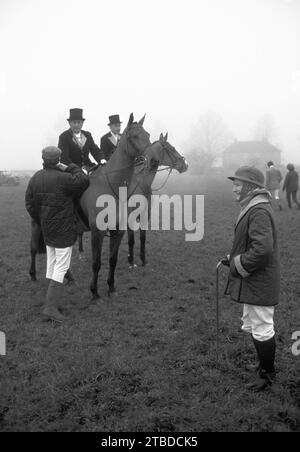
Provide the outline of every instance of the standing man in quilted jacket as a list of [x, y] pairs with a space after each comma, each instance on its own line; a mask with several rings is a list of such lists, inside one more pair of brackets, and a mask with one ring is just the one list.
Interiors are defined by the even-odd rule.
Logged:
[[58, 302], [61, 297], [64, 277], [70, 266], [73, 245], [77, 237], [77, 230], [73, 199], [75, 194], [78, 198], [89, 185], [89, 179], [76, 164], [65, 165], [60, 163], [61, 149], [51, 146], [42, 150], [43, 169], [34, 174], [30, 180], [27, 188], [25, 198], [26, 208], [32, 219], [41, 227], [47, 251], [47, 271], [46, 276], [50, 281], [46, 297], [46, 303], [43, 312], [46, 319], [61, 322], [66, 318], [58, 311]]
[[225, 293], [231, 296], [234, 301], [243, 304], [242, 330], [251, 334], [258, 358], [258, 364], [254, 366], [250, 365], [246, 366], [247, 370], [257, 371], [258, 375], [256, 380], [248, 385], [247, 388], [260, 391], [271, 385], [275, 378], [275, 369], [274, 365], [276, 348], [274, 324], [274, 308], [279, 302], [280, 281], [279, 254], [278, 249], [277, 232], [269, 193], [264, 187], [264, 176], [262, 172], [254, 167], [245, 166], [237, 170], [234, 176], [228, 178], [233, 181], [233, 191], [241, 208], [236, 224], [233, 245], [230, 255], [223, 260], [223, 264], [228, 265], [230, 269], [228, 283]]

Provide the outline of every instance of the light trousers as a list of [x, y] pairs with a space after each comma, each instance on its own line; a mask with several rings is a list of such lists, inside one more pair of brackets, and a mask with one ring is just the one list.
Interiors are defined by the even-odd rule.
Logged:
[[257, 306], [246, 304], [244, 306], [242, 320], [243, 324], [242, 326], [242, 330], [251, 334], [256, 340], [261, 342], [266, 341], [272, 338], [275, 334], [273, 316], [274, 318], [274, 307]]
[[57, 282], [62, 283], [66, 274], [70, 267], [72, 252], [72, 247], [62, 248], [56, 248], [47, 246], [47, 267], [46, 278], [51, 279]]

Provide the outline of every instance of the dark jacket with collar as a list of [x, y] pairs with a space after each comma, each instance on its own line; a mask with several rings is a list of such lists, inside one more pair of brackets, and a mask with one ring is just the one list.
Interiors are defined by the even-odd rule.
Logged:
[[291, 192], [298, 191], [299, 187], [299, 178], [298, 174], [295, 170], [291, 170], [286, 175], [283, 187], [283, 191], [286, 190], [287, 192]]
[[26, 192], [25, 199], [26, 209], [34, 221], [41, 226], [46, 245], [57, 248], [65, 248], [71, 246], [75, 243], [77, 236], [76, 218], [75, 216], [73, 199], [74, 195], [80, 196], [89, 184], [89, 179], [76, 164], [69, 165], [65, 172], [58, 169], [53, 165], [45, 164], [43, 169], [34, 174], [30, 180]]
[[100, 146], [101, 152], [103, 153], [104, 157], [107, 161], [109, 160], [116, 149], [117, 147], [112, 140], [112, 135], [110, 131], [109, 133], [108, 133], [101, 137]]
[[86, 137], [86, 141], [82, 149], [80, 147], [76, 142], [73, 137], [73, 133], [71, 129], [69, 129], [62, 133], [59, 137], [58, 147], [61, 149], [62, 153], [61, 160], [60, 158], [61, 163], [68, 165], [71, 163], [75, 163], [77, 165], [81, 167], [85, 165], [92, 166], [93, 164], [89, 158], [90, 153], [99, 164], [102, 157], [100, 149], [98, 147], [95, 143], [90, 132], [86, 131], [80, 131]]
[[267, 190], [275, 190], [280, 188], [280, 184], [282, 180], [282, 175], [280, 171], [280, 170], [273, 166], [271, 166], [266, 172], [266, 186]]
[[235, 230], [234, 240], [230, 256], [230, 272], [227, 287], [225, 293], [231, 296], [232, 299], [240, 303], [261, 306], [273, 306], [277, 305], [279, 301], [280, 281], [280, 269], [277, 232], [272, 209], [267, 197], [260, 196], [252, 199], [239, 218]]

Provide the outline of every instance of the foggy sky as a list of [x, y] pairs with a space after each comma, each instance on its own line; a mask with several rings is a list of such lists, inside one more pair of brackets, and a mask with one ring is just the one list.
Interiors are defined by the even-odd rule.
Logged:
[[130, 112], [138, 119], [147, 111], [145, 128], [156, 135], [161, 131], [169, 133], [169, 140], [180, 152], [182, 143], [187, 141], [199, 115], [208, 110], [213, 110], [222, 116], [236, 138], [241, 140], [248, 139], [255, 122], [261, 115], [271, 114], [277, 124], [279, 135], [276, 141], [284, 151], [284, 159], [300, 163], [300, 0], [113, 0], [0, 0], [0, 38], [1, 54], [0, 77], [1, 122], [0, 147], [0, 169], [40, 168], [41, 164], [41, 150], [44, 145], [57, 144], [59, 134], [69, 127], [66, 120], [70, 108], [83, 107], [86, 120], [84, 129], [91, 131], [96, 142], [107, 132], [108, 115], [119, 113], [125, 126]]

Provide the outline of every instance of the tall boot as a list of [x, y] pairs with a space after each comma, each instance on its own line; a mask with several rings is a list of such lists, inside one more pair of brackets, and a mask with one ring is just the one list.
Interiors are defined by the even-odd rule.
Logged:
[[46, 296], [46, 302], [45, 307], [43, 311], [43, 315], [46, 320], [52, 320], [60, 323], [67, 319], [61, 314], [58, 310], [58, 306], [59, 300], [62, 296], [63, 284], [57, 282], [51, 279]]
[[252, 337], [253, 342], [257, 353], [257, 362], [254, 364], [246, 364], [245, 369], [250, 372], [258, 372], [260, 369], [260, 363], [258, 351], [256, 346], [256, 342], [253, 336]]
[[275, 367], [274, 367], [276, 347], [275, 336], [272, 337], [272, 338], [266, 341], [261, 342], [253, 338], [253, 341], [258, 354], [260, 364], [260, 368], [259, 373], [257, 380], [253, 383], [246, 385], [247, 388], [258, 392], [263, 390], [267, 387], [272, 385], [275, 379]]

